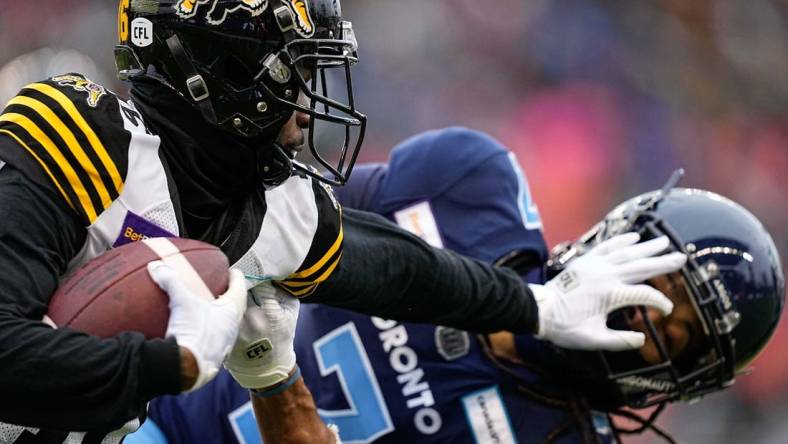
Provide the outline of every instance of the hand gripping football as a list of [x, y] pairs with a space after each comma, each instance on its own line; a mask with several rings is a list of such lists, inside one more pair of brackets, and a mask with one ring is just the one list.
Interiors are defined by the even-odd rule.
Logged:
[[200, 241], [177, 238], [154, 238], [128, 244], [111, 250], [87, 263], [64, 280], [51, 298], [47, 315], [57, 327], [67, 327], [105, 338], [114, 336], [123, 331], [140, 331], [148, 338], [164, 338], [169, 317], [169, 297], [150, 279], [146, 265], [153, 260], [161, 260], [174, 269], [189, 287], [197, 294], [212, 298], [225, 292], [229, 282], [229, 270], [228, 259], [217, 247]]

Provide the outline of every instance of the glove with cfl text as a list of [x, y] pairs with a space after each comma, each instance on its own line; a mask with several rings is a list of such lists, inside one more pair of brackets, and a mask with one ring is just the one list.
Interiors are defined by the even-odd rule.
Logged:
[[253, 288], [243, 319], [238, 338], [224, 365], [238, 383], [245, 388], [264, 390], [288, 380], [296, 366], [296, 358], [294, 348], [294, 337], [298, 316], [300, 303], [297, 299], [267, 283]]

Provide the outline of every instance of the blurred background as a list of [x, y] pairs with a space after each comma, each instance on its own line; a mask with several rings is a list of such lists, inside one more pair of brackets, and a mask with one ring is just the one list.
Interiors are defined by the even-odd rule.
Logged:
[[[545, 222], [546, 237], [551, 244], [580, 235], [620, 200], [661, 186], [672, 170], [683, 166], [688, 173], [682, 184], [712, 190], [738, 201], [755, 213], [772, 233], [785, 262], [788, 253], [788, 0], [654, 0], [650, 1], [566, 0], [396, 0], [344, 0], [343, 11], [354, 23], [360, 46], [361, 62], [353, 72], [357, 101], [371, 121], [361, 161], [384, 161], [393, 145], [418, 131], [458, 124], [490, 132], [517, 153]], [[112, 50], [116, 37], [116, 2], [101, 0], [0, 0], [0, 103], [4, 103], [28, 81], [76, 70], [121, 93], [125, 87], [115, 79]], [[705, 408], [673, 407], [658, 422], [684, 443], [787, 443], [788, 435], [788, 321], [783, 321], [769, 349], [754, 363], [755, 373], [739, 379], [733, 389], [705, 400]], [[646, 435], [626, 442], [660, 442], [656, 437]]]

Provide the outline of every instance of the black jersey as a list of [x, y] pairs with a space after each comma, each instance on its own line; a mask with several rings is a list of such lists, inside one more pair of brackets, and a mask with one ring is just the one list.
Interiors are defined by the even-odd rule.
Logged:
[[5, 215], [0, 220], [0, 400], [0, 422], [14, 425], [0, 425], [0, 441], [48, 443], [81, 442], [118, 442], [123, 434], [137, 427], [148, 399], [180, 390], [179, 353], [174, 339], [145, 340], [140, 333], [130, 332], [104, 340], [66, 329], [55, 330], [41, 320], [59, 280], [77, 266], [122, 242], [128, 227], [139, 231], [140, 236], [174, 235], [200, 239], [220, 246], [235, 265], [243, 269], [250, 283], [273, 280], [279, 288], [308, 302], [320, 302], [403, 321], [436, 322], [469, 330], [532, 332], [537, 310], [531, 294], [517, 275], [435, 249], [381, 218], [340, 208], [329, 189], [311, 178], [295, 176], [276, 189], [266, 190], [255, 182], [254, 149], [202, 122], [200, 115], [172, 90], [134, 85], [133, 101], [125, 101], [79, 74], [68, 74], [26, 86], [0, 115], [0, 163], [0, 204]]

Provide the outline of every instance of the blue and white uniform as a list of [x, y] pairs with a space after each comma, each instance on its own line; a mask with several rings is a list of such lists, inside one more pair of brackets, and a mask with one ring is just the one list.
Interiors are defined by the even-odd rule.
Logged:
[[[596, 421], [588, 410], [537, 394], [528, 388], [544, 385], [536, 374], [523, 368], [507, 369], [493, 362], [478, 336], [456, 329], [378, 319], [326, 306], [303, 304], [295, 344], [299, 364], [324, 422], [338, 424], [343, 443], [557, 443], [610, 442], [605, 421]], [[525, 277], [536, 284], [542, 281], [541, 266], [549, 254], [542, 234], [539, 213], [514, 155], [486, 135], [458, 127], [417, 135], [394, 148], [389, 164], [358, 166], [348, 185], [336, 192], [343, 206], [379, 213], [432, 244], [490, 263], [516, 251], [533, 258], [534, 268]], [[195, 393], [154, 399], [148, 413], [159, 429], [149, 425], [126, 442], [163, 442], [260, 443], [248, 393], [223, 371], [215, 381]], [[518, 337], [518, 349], [538, 354], [539, 341]]]

